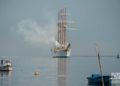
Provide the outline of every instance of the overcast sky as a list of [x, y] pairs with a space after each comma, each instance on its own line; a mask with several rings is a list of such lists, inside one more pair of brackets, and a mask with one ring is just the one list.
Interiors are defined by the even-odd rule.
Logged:
[[120, 0], [0, 0], [0, 55], [2, 56], [6, 55], [13, 56], [50, 56], [51, 50], [51, 46], [55, 32], [57, 29], [56, 22], [57, 24], [57, 19], [58, 11], [62, 8], [67, 8], [68, 16], [68, 20], [73, 22], [68, 26], [77, 29], [75, 30], [68, 29], [67, 33], [72, 47], [72, 55], [96, 55], [95, 50], [95, 43], [98, 43], [101, 49], [101, 53], [104, 55], [115, 55], [119, 52], [120, 54]]

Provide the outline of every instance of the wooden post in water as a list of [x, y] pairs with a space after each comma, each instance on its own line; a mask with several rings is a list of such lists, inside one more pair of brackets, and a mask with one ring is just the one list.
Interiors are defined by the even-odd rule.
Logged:
[[104, 82], [102, 70], [102, 64], [101, 66], [100, 56], [98, 52], [98, 59], [99, 65], [101, 76], [102, 82], [102, 86], [104, 86]]
[[96, 50], [98, 59], [98, 63], [99, 65], [100, 71], [102, 82], [102, 86], [104, 86], [104, 84], [103, 73], [102, 74], [103, 70], [102, 72], [102, 67], [100, 59], [99, 48], [100, 47], [96, 46]]

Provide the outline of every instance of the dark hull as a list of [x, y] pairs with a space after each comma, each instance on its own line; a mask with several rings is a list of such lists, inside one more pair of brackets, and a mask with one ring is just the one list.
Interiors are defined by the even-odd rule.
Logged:
[[11, 71], [12, 69], [12, 67], [10, 66], [1, 66], [0, 69], [0, 71]]
[[[102, 84], [102, 77], [100, 76], [96, 77], [87, 77], [88, 81], [88, 85], [98, 85], [98, 86]], [[106, 86], [111, 86], [111, 81], [110, 76], [103, 76], [104, 84]]]

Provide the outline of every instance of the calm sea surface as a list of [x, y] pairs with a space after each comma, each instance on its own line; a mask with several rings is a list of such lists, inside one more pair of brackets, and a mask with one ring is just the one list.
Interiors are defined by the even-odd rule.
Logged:
[[[79, 57], [61, 58], [43, 57], [12, 57], [13, 69], [13, 71], [9, 72], [0, 72], [0, 86], [88, 86], [87, 80], [86, 77], [87, 77], [94, 73], [94, 74], [98, 74], [99, 72], [99, 67], [97, 62], [98, 62], [96, 57]], [[111, 75], [111, 73], [115, 73], [116, 72], [120, 73], [120, 59], [118, 59], [114, 57], [102, 57], [101, 60], [103, 68], [103, 73]], [[120, 79], [118, 82], [113, 84], [112, 86], [120, 86]], [[33, 74], [37, 71], [39, 74], [40, 75], [35, 75]]]

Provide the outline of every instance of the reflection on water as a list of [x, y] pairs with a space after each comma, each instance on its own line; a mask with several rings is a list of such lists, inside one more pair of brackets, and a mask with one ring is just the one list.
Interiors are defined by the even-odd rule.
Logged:
[[13, 71], [0, 71], [0, 77], [10, 77], [12, 72]]
[[67, 58], [58, 58], [58, 86], [67, 86], [67, 73], [66, 75], [67, 71], [67, 65], [66, 61], [67, 63]]
[[12, 71], [0, 71], [0, 86], [11, 86], [10, 82], [11, 84], [11, 75]]

